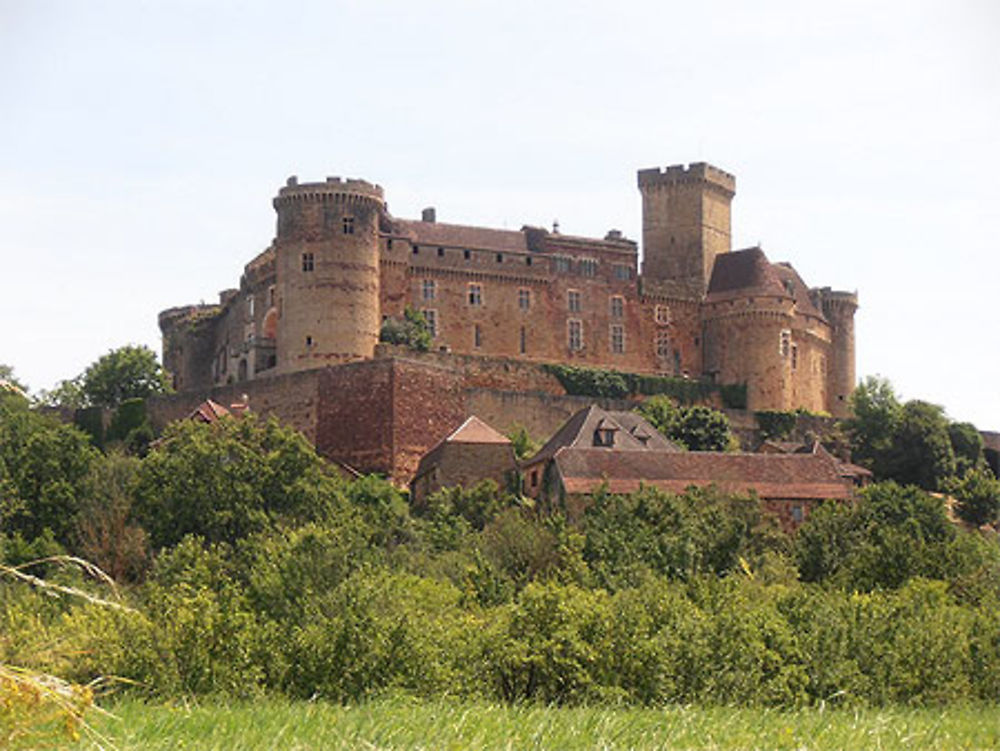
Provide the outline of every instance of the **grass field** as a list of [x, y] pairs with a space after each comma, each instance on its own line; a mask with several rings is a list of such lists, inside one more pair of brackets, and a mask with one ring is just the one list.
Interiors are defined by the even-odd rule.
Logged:
[[[199, 749], [211, 750], [384, 749], [482, 749], [486, 750], [555, 749], [721, 749], [779, 749], [844, 751], [850, 749], [1000, 749], [1000, 708], [966, 707], [936, 710], [803, 710], [791, 712], [743, 709], [678, 707], [641, 709], [512, 707], [454, 702], [380, 701], [352, 707], [313, 703], [290, 703], [271, 700], [244, 704], [151, 705], [125, 701], [109, 708], [116, 717], [92, 717], [94, 727], [120, 750]], [[77, 748], [95, 748], [84, 741]]]

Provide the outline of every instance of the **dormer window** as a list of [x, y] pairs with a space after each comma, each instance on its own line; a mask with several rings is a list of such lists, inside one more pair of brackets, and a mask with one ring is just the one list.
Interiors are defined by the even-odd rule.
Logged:
[[609, 423], [602, 419], [597, 425], [594, 431], [593, 440], [594, 447], [613, 447], [615, 443], [615, 433], [619, 427]]

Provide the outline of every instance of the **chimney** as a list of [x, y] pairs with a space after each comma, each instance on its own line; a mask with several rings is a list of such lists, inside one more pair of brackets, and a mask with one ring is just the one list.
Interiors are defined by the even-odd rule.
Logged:
[[421, 219], [422, 222], [431, 223], [436, 223], [436, 211], [434, 207], [429, 207], [422, 210]]

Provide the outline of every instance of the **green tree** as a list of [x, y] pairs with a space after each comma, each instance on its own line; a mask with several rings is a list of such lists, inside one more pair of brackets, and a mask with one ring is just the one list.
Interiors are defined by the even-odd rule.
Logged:
[[850, 440], [853, 461], [873, 471], [877, 479], [888, 479], [886, 458], [892, 447], [902, 408], [891, 383], [880, 376], [867, 376], [852, 393], [850, 403], [852, 416], [844, 421]]
[[984, 444], [982, 436], [976, 426], [967, 422], [951, 422], [948, 427], [948, 434], [956, 460], [956, 474], [961, 477], [969, 470], [980, 466], [983, 462], [983, 456]]
[[82, 375], [81, 390], [84, 400], [91, 405], [115, 408], [127, 399], [144, 398], [156, 394], [167, 393], [170, 389], [167, 378], [153, 351], [147, 347], [139, 345], [127, 345], [109, 352], [88, 367]]
[[227, 418], [211, 425], [190, 421], [171, 423], [161, 440], [142, 461], [136, 507], [139, 520], [147, 530], [154, 548], [173, 545], [187, 534], [198, 534], [210, 542], [233, 542], [282, 522], [299, 523], [322, 519], [347, 506], [341, 482], [302, 435], [271, 420], [261, 421], [251, 414], [240, 418]]
[[62, 380], [50, 390], [42, 390], [37, 399], [42, 405], [51, 406], [66, 407], [76, 409], [84, 407], [87, 402], [82, 389], [82, 375], [74, 378]]
[[99, 455], [89, 444], [87, 437], [76, 429], [30, 409], [27, 400], [19, 397], [0, 397], [0, 526], [8, 533], [19, 534], [29, 542], [49, 530], [57, 542], [65, 546], [70, 541], [73, 523], [86, 487], [86, 477]]
[[13, 367], [0, 363], [0, 390], [4, 390], [18, 392], [22, 395], [27, 394], [28, 389], [24, 384], [15, 377]]
[[954, 476], [956, 471], [955, 457], [948, 431], [949, 424], [942, 407], [918, 400], [912, 400], [903, 405], [894, 431], [892, 447], [887, 451], [884, 471], [886, 476], [902, 484], [912, 484], [927, 490], [938, 490], [945, 479]]
[[532, 439], [525, 426], [516, 423], [506, 435], [511, 441], [516, 459], [520, 461], [533, 455], [540, 449], [541, 445], [536, 441]]
[[423, 313], [407, 305], [402, 319], [390, 317], [385, 320], [380, 331], [380, 341], [392, 344], [402, 345], [418, 351], [425, 352], [429, 350], [432, 342], [432, 338], [429, 326]]
[[733, 448], [736, 439], [732, 434], [729, 421], [724, 413], [703, 405], [680, 407], [670, 398], [662, 395], [657, 395], [646, 400], [637, 410], [640, 414], [669, 439], [691, 451], [727, 451]]
[[956, 498], [955, 510], [962, 519], [977, 526], [996, 523], [1000, 514], [1000, 483], [987, 468], [969, 469], [961, 479], [954, 479], [946, 485], [947, 491]]

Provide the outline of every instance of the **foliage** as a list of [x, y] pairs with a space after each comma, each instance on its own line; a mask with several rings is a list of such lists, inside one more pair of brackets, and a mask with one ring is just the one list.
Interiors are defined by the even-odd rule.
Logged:
[[382, 325], [380, 333], [380, 341], [393, 344], [406, 346], [416, 351], [425, 352], [430, 349], [432, 341], [430, 329], [423, 313], [407, 305], [402, 319], [394, 317], [387, 317]]
[[208, 542], [233, 542], [283, 521], [299, 523], [323, 518], [345, 504], [340, 482], [303, 436], [271, 420], [263, 421], [249, 414], [241, 418], [225, 419], [211, 425], [193, 421], [175, 422], [167, 428], [162, 439], [142, 462], [135, 511], [139, 521], [147, 531], [154, 549], [172, 545], [188, 534], [201, 534]]
[[984, 442], [982, 436], [974, 424], [966, 422], [952, 422], [948, 427], [949, 438], [956, 460], [956, 474], [961, 477], [969, 470], [981, 467], [984, 461]]
[[984, 574], [1000, 561], [994, 544], [979, 544], [967, 536], [959, 535], [948, 519], [943, 500], [913, 487], [902, 487], [890, 481], [868, 487], [862, 491], [860, 501], [853, 505], [828, 503], [814, 510], [796, 534], [795, 551], [801, 577], [806, 581], [828, 581], [849, 589], [868, 591], [877, 588], [897, 588], [916, 577], [959, 579], [979, 573]]
[[679, 407], [667, 397], [661, 395], [651, 397], [643, 402], [636, 410], [656, 428], [668, 438], [683, 447], [693, 451], [728, 451], [734, 448], [736, 441], [731, 432], [729, 421], [724, 413], [702, 405]]
[[583, 528], [585, 539], [583, 556], [599, 585], [613, 590], [639, 585], [650, 573], [685, 580], [703, 573], [723, 575], [739, 569], [742, 561], [760, 554], [768, 545], [779, 550], [784, 546], [780, 532], [768, 527], [756, 498], [727, 495], [713, 486], [706, 488], [692, 488], [680, 495], [669, 494], [648, 487], [630, 495], [615, 495], [601, 491], [595, 494], [585, 513]]
[[878, 479], [886, 479], [884, 467], [886, 454], [891, 450], [902, 407], [890, 382], [878, 376], [867, 376], [855, 389], [850, 396], [851, 417], [845, 420], [845, 426], [850, 436], [853, 461], [872, 470]]
[[19, 534], [29, 541], [50, 530], [56, 541], [64, 545], [69, 541], [74, 519], [78, 512], [84, 491], [85, 478], [99, 455], [89, 444], [87, 437], [74, 428], [60, 423], [29, 408], [25, 399], [0, 398], [0, 517], [6, 534]]
[[766, 439], [784, 439], [790, 436], [797, 423], [798, 413], [794, 411], [770, 410], [762, 410], [754, 413], [762, 438]]
[[1000, 483], [987, 468], [968, 469], [962, 478], [949, 481], [946, 486], [946, 491], [956, 498], [955, 510], [962, 519], [976, 526], [996, 523], [1000, 517]]
[[929, 490], [937, 490], [946, 479], [954, 475], [956, 470], [955, 458], [948, 432], [948, 422], [941, 407], [917, 400], [912, 400], [903, 405], [893, 437], [893, 446], [888, 452], [888, 476], [902, 484], [911, 484]]
[[534, 455], [540, 449], [542, 444], [532, 439], [525, 426], [515, 423], [507, 434], [507, 436], [511, 441], [515, 457], [519, 461], [526, 459]]
[[90, 405], [115, 408], [128, 399], [142, 399], [152, 395], [165, 393], [170, 390], [169, 382], [153, 351], [143, 345], [126, 345], [110, 351], [89, 366], [81, 376], [81, 390], [86, 403]]
[[27, 394], [28, 390], [24, 383], [15, 377], [13, 367], [0, 363], [0, 391], [5, 391], [17, 394], [23, 396]]
[[623, 398], [630, 395], [667, 395], [684, 404], [691, 404], [708, 401], [717, 393], [724, 406], [732, 408], [746, 408], [746, 384], [730, 385], [721, 385], [706, 381], [674, 377], [620, 372], [611, 370], [555, 364], [545, 364], [544, 369], [556, 377], [568, 394], [604, 398]]
[[62, 380], [50, 390], [42, 390], [38, 397], [38, 402], [46, 406], [63, 407], [77, 409], [87, 406], [87, 400], [83, 392], [82, 381], [84, 376], [80, 375], [74, 378]]

